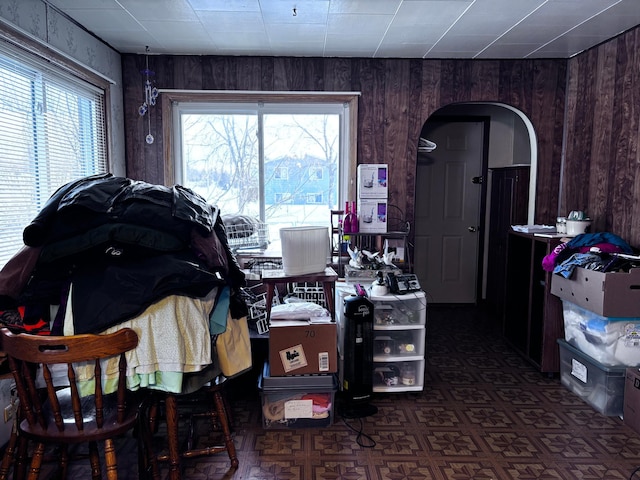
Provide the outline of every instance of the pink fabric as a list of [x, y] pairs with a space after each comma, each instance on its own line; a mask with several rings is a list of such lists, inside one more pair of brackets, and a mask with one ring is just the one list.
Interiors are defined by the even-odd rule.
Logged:
[[[623, 249], [614, 244], [608, 243], [599, 243], [594, 245], [581, 247], [576, 249], [576, 253], [588, 253], [593, 249], [597, 248], [599, 253], [618, 253], [623, 252]], [[552, 272], [556, 264], [557, 256], [567, 247], [567, 243], [562, 243], [557, 246], [554, 249], [551, 253], [543, 258], [542, 262], [542, 266], [545, 271]]]

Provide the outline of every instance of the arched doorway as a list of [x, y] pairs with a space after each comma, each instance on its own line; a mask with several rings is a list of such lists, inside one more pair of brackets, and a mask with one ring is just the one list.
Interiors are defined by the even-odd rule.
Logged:
[[[535, 208], [536, 160], [537, 154], [535, 135], [531, 122], [522, 112], [504, 104], [475, 102], [448, 105], [435, 112], [424, 124], [421, 135], [436, 135], [441, 144], [431, 138], [424, 139], [436, 143], [436, 149], [429, 154], [418, 153], [416, 179], [415, 270], [423, 287], [430, 295], [430, 303], [476, 303], [486, 299], [491, 304], [500, 305], [504, 277], [500, 265], [505, 263], [496, 261], [504, 251], [510, 224], [533, 223]], [[507, 200], [507, 194], [517, 195], [511, 200]]]

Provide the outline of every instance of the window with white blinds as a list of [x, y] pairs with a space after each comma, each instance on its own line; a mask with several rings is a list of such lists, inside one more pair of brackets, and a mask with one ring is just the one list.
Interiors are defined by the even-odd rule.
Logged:
[[37, 214], [52, 194], [61, 186], [73, 180], [107, 170], [106, 132], [104, 108], [104, 91], [52, 66], [7, 45], [0, 45], [0, 268], [23, 246], [22, 230]]

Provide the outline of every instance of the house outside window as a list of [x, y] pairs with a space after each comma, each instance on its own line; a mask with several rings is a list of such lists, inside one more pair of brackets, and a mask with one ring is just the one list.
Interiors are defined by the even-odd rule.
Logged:
[[317, 204], [322, 203], [324, 199], [322, 193], [311, 193], [307, 195], [307, 203], [312, 204]]
[[312, 181], [319, 181], [323, 180], [324, 177], [323, 172], [323, 168], [319, 166], [309, 167], [309, 179]]
[[288, 180], [288, 171], [286, 167], [277, 167], [276, 169], [275, 167], [273, 174], [273, 178], [276, 180]]

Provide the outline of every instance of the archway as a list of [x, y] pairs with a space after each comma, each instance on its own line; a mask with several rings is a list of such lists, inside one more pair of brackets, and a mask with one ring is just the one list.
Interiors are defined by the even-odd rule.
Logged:
[[[490, 258], [499, 258], [506, 250], [506, 241], [510, 224], [521, 223], [534, 223], [535, 213], [535, 205], [537, 150], [536, 138], [532, 123], [522, 111], [505, 104], [490, 102], [467, 102], [448, 105], [437, 110], [425, 123], [426, 128], [432, 120], [469, 118], [488, 119], [488, 126], [485, 130], [487, 147], [485, 169], [482, 175], [483, 186], [479, 226], [479, 232], [472, 228], [473, 222], [470, 218], [469, 229], [479, 236], [478, 251], [475, 257], [478, 267], [475, 274], [475, 302], [488, 299], [491, 304], [499, 304], [504, 277]], [[510, 182], [519, 181], [518, 213], [501, 211], [507, 207], [499, 202], [492, 203], [492, 195], [495, 199], [494, 177], [503, 182], [505, 175]], [[433, 303], [456, 303], [449, 294], [445, 302], [435, 297], [429, 300]], [[433, 271], [439, 274], [444, 270], [444, 265], [432, 265]], [[419, 216], [416, 215], [416, 233], [420, 229]], [[416, 198], [416, 211], [421, 208]], [[423, 242], [421, 246], [423, 249], [430, 242]], [[421, 244], [416, 237], [416, 248]], [[522, 188], [526, 179], [526, 184], [524, 194]], [[522, 205], [522, 195], [527, 197]], [[420, 258], [420, 254], [416, 252], [415, 259]], [[416, 265], [416, 272], [421, 268]], [[447, 148], [444, 144], [439, 148]], [[417, 163], [420, 164], [420, 155]], [[424, 275], [433, 275], [428, 272]]]

